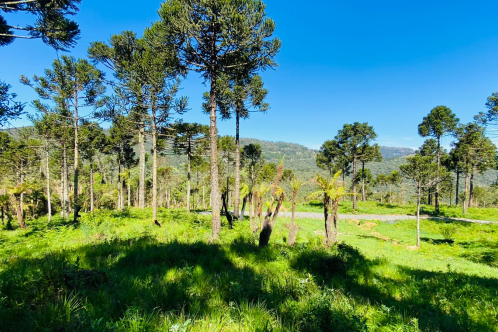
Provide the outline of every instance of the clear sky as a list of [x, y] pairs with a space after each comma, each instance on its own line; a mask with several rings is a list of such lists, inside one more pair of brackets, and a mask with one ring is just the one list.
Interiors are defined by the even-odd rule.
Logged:
[[[417, 148], [424, 140], [417, 135], [417, 126], [434, 106], [443, 105], [450, 107], [464, 123], [471, 121], [474, 115], [485, 110], [486, 98], [498, 89], [498, 27], [496, 20], [498, 1], [438, 0], [403, 1], [399, 0], [323, 1], [266, 0], [268, 16], [276, 21], [275, 35], [282, 40], [282, 48], [276, 59], [280, 67], [262, 73], [269, 95], [270, 110], [265, 114], [252, 114], [251, 119], [241, 122], [241, 136], [267, 140], [299, 143], [317, 149], [325, 140], [333, 138], [344, 123], [367, 122], [375, 127], [380, 145]], [[75, 17], [82, 31], [81, 38], [70, 54], [76, 57], [85, 57], [90, 41], [107, 41], [112, 34], [131, 29], [141, 35], [144, 29], [158, 19], [157, 12], [161, 2], [153, 0], [134, 1], [120, 0], [83, 0], [79, 14]], [[49, 68], [58, 54], [40, 41], [17, 40], [12, 44], [0, 49], [0, 79], [12, 85], [20, 100], [30, 103], [36, 96], [33, 91], [19, 83], [19, 75], [42, 75], [44, 68]], [[208, 91], [196, 74], [191, 74], [183, 84], [182, 94], [188, 96], [191, 110], [184, 117], [185, 121], [192, 121], [208, 124], [208, 118], [200, 109], [202, 92]], [[234, 120], [219, 122], [220, 135], [234, 135]], [[8, 15], [9, 23], [22, 24], [26, 18], [21, 15]], [[14, 123], [20, 125], [29, 123], [25, 120]], [[452, 139], [448, 138], [443, 142], [448, 146]]]

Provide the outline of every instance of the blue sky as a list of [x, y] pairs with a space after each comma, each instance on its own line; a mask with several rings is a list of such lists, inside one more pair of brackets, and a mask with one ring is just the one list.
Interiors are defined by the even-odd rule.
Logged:
[[[367, 122], [375, 128], [380, 146], [419, 147], [424, 140], [417, 135], [417, 126], [434, 106], [443, 105], [450, 107], [464, 123], [471, 121], [474, 115], [485, 110], [486, 98], [498, 89], [498, 27], [495, 15], [498, 10], [498, 1], [492, 1], [318, 1], [312, 2], [267, 0], [267, 15], [276, 21], [275, 35], [282, 40], [282, 48], [276, 59], [280, 67], [262, 73], [266, 86], [270, 91], [268, 100], [272, 108], [265, 114], [254, 114], [241, 124], [241, 136], [298, 143], [317, 149], [325, 140], [333, 138], [344, 123]], [[82, 34], [77, 46], [69, 53], [76, 57], [85, 57], [89, 42], [97, 40], [106, 41], [112, 34], [131, 29], [139, 34], [156, 19], [160, 1], [145, 0], [140, 2], [109, 0], [83, 0], [79, 13], [75, 18], [80, 25]], [[0, 79], [9, 83], [22, 101], [29, 102], [37, 97], [33, 91], [19, 83], [19, 75], [41, 75], [44, 68], [49, 68], [58, 54], [40, 41], [17, 40], [12, 44], [0, 49]], [[188, 96], [191, 110], [184, 117], [185, 121], [192, 121], [208, 124], [208, 117], [201, 112], [202, 93], [208, 89], [194, 72], [183, 84], [182, 94]], [[220, 135], [234, 135], [234, 120], [219, 122]], [[22, 24], [26, 18], [22, 15], [8, 16], [10, 23]], [[448, 146], [452, 138], [446, 138], [444, 144]], [[28, 124], [25, 120], [14, 125]]]

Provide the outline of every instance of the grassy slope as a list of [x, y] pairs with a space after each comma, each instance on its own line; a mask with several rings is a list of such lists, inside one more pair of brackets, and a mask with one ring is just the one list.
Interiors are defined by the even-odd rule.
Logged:
[[209, 217], [186, 214], [180, 211], [160, 211], [163, 228], [152, 226], [148, 219], [150, 212], [133, 211], [120, 213], [100, 212], [93, 216], [85, 215], [79, 227], [67, 225], [60, 219], [49, 228], [43, 219], [31, 223], [28, 231], [0, 231], [0, 331], [60, 330], [93, 331], [265, 331], [269, 330], [332, 331], [498, 331], [498, 225], [458, 224], [454, 244], [445, 243], [439, 232], [442, 223], [427, 220], [422, 223], [422, 248], [416, 252], [406, 247], [414, 244], [415, 223], [410, 221], [394, 223], [340, 222], [340, 239], [346, 243], [332, 249], [323, 248], [323, 222], [316, 220], [299, 220], [298, 245], [292, 248], [285, 246], [288, 219], [279, 219], [269, 247], [259, 250], [247, 222], [237, 223], [234, 230], [223, 229], [221, 243], [209, 244], [210, 224]]

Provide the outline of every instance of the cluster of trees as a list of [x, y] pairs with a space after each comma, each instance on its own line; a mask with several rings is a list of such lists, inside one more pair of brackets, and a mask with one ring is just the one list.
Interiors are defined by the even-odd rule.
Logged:
[[[21, 77], [21, 82], [33, 88], [40, 98], [31, 103], [38, 113], [31, 117], [33, 127], [11, 132], [0, 132], [1, 177], [3, 186], [0, 201], [2, 221], [9, 220], [12, 206], [20, 226], [26, 229], [25, 214], [36, 216], [47, 213], [49, 219], [56, 212], [77, 222], [80, 210], [93, 211], [96, 207], [122, 209], [126, 206], [152, 207], [153, 222], [160, 226], [157, 214], [158, 206], [170, 207], [181, 201], [189, 212], [194, 207], [212, 207], [212, 238], [218, 240], [221, 227], [221, 213], [223, 209], [230, 227], [243, 214], [248, 205], [251, 230], [258, 232], [261, 246], [268, 244], [274, 224], [287, 192], [292, 192], [293, 213], [288, 242], [294, 244], [297, 230], [294, 214], [298, 192], [305, 183], [280, 164], [266, 163], [258, 144], [250, 144], [240, 148], [240, 119], [247, 119], [251, 112], [266, 112], [270, 106], [264, 101], [268, 93], [258, 72], [277, 66], [273, 59], [279, 50], [281, 42], [272, 36], [276, 24], [266, 16], [264, 3], [257, 0], [237, 1], [168, 0], [161, 5], [159, 21], [145, 30], [141, 38], [129, 30], [112, 36], [108, 42], [93, 42], [88, 49], [88, 60], [63, 55], [41, 76]], [[320, 196], [324, 200], [326, 243], [336, 242], [338, 205], [340, 199], [350, 195], [355, 210], [359, 198], [367, 200], [369, 185], [388, 188], [388, 201], [392, 202], [393, 188], [399, 185], [403, 175], [414, 182], [417, 192], [418, 207], [425, 193], [438, 212], [442, 194], [453, 193], [452, 172], [456, 177], [456, 205], [461, 197], [458, 192], [460, 177], [464, 177], [465, 187], [462, 204], [465, 213], [473, 199], [473, 176], [495, 166], [496, 148], [485, 134], [485, 127], [498, 121], [498, 93], [488, 99], [488, 112], [479, 114], [473, 123], [462, 125], [448, 107], [435, 107], [419, 126], [419, 135], [429, 138], [415, 155], [407, 159], [407, 164], [387, 175], [379, 174], [375, 180], [366, 164], [383, 161], [380, 147], [374, 143], [377, 135], [368, 123], [345, 124], [333, 139], [324, 143], [317, 154], [316, 165], [328, 172], [328, 177], [317, 177], [314, 182], [321, 189], [309, 197]], [[78, 25], [67, 17], [76, 13], [79, 0], [30, 0], [0, 2], [0, 11], [13, 12], [25, 11], [38, 16], [35, 26], [13, 27], [0, 15], [0, 46], [5, 46], [17, 38], [39, 38], [57, 50], [65, 50], [74, 45], [79, 35]], [[209, 126], [183, 122], [180, 116], [189, 110], [187, 97], [178, 96], [183, 78], [191, 71], [200, 73], [210, 89], [204, 95], [203, 111], [211, 118]], [[23, 115], [25, 105], [19, 102], [7, 83], [0, 82], [0, 127]], [[217, 117], [235, 118], [235, 136], [218, 137]], [[166, 163], [168, 153], [186, 156], [185, 179], [178, 177], [174, 167]], [[449, 154], [441, 146], [441, 137], [452, 134], [456, 139]], [[100, 122], [112, 123], [108, 133], [101, 128]], [[351, 188], [346, 190], [346, 176], [351, 176]], [[105, 77], [102, 66], [111, 72], [113, 77]], [[26, 32], [20, 36], [12, 31]]]
[[[50, 218], [58, 209], [64, 218], [72, 212], [74, 222], [78, 222], [79, 212], [83, 209], [93, 211], [95, 206], [121, 209], [132, 204], [144, 209], [147, 202], [153, 209], [153, 220], [158, 226], [157, 213], [160, 197], [166, 196], [166, 207], [171, 201], [171, 192], [160, 193], [159, 184], [174, 183], [174, 169], [159, 166], [169, 152], [187, 156], [186, 207], [191, 211], [191, 195], [199, 191], [191, 189], [192, 173], [205, 175], [208, 162], [210, 184], [208, 194], [213, 215], [213, 239], [218, 239], [221, 226], [220, 214], [222, 193], [227, 219], [233, 219], [227, 210], [230, 205], [230, 174], [234, 173], [234, 218], [239, 218], [240, 193], [248, 192], [242, 200], [257, 195], [258, 202], [253, 210], [261, 211], [265, 197], [279, 206], [267, 213], [275, 219], [284, 197], [278, 185], [284, 173], [281, 165], [264, 164], [260, 148], [254, 147], [251, 157], [247, 148], [241, 152], [239, 134], [240, 119], [248, 118], [251, 111], [267, 111], [269, 106], [264, 100], [268, 92], [257, 72], [277, 66], [273, 59], [280, 47], [280, 40], [271, 37], [276, 24], [265, 15], [265, 4], [260, 1], [190, 1], [170, 0], [163, 3], [159, 12], [160, 20], [145, 30], [141, 39], [128, 30], [113, 36], [106, 42], [93, 42], [88, 50], [88, 60], [64, 55], [40, 76], [21, 77], [21, 82], [33, 88], [40, 97], [31, 103], [39, 115], [31, 116], [34, 126], [11, 134], [2, 131], [3, 200], [2, 211], [9, 211], [9, 204], [15, 206], [20, 227], [25, 228], [26, 201], [32, 198], [38, 212], [30, 211], [29, 216], [36, 216], [45, 211]], [[8, 25], [2, 17], [0, 24], [3, 47], [17, 38], [42, 38], [45, 43], [58, 50], [65, 50], [75, 44], [79, 34], [78, 24], [66, 18], [76, 12], [79, 1], [33, 1], [0, 3], [0, 10], [7, 12], [26, 11], [39, 16], [35, 26], [15, 27]], [[181, 115], [188, 110], [188, 98], [178, 96], [181, 82], [191, 70], [200, 73], [210, 88], [205, 97], [204, 111], [210, 116], [210, 126], [182, 122]], [[11, 119], [21, 116], [24, 107], [9, 90], [10, 86], [2, 83], [1, 114], [2, 126]], [[226, 119], [233, 116], [236, 120], [235, 137], [217, 137], [217, 114]], [[247, 158], [252, 160], [248, 167], [251, 180], [242, 186], [240, 169]], [[264, 229], [263, 243], [270, 238], [272, 222], [267, 216], [258, 228]], [[260, 193], [254, 188], [265, 181], [272, 182], [271, 189]], [[113, 123], [107, 134], [98, 124], [103, 121]], [[220, 190], [220, 178], [226, 174], [227, 181], [226, 190]], [[99, 65], [112, 72], [112, 77], [106, 77]], [[149, 138], [152, 144], [149, 155], [145, 150]], [[25, 31], [27, 35], [16, 35], [13, 30]], [[40, 179], [46, 180], [43, 190], [40, 184]], [[203, 189], [203, 206], [205, 206], [205, 194]], [[58, 188], [54, 195], [54, 183]]]

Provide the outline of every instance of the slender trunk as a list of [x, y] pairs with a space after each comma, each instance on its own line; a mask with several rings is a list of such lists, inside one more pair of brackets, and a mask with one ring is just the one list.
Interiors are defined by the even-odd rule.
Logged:
[[358, 156], [354, 155], [353, 160], [353, 173], [352, 182], [353, 200], [353, 209], [355, 212], [357, 208], [356, 185], [356, 177], [357, 157]]
[[389, 204], [392, 204], [392, 186], [393, 185], [389, 184]]
[[121, 197], [122, 193], [121, 176], [121, 157], [119, 154], [117, 159], [118, 161], [118, 173], [117, 188], [118, 192], [117, 207], [118, 210], [121, 210]]
[[325, 244], [330, 246], [333, 242], [332, 233], [332, 226], [333, 218], [332, 214], [329, 213], [329, 208], [331, 199], [330, 198], [327, 194], [324, 194], [324, 208], [325, 228]]
[[188, 139], [187, 156], [187, 213], [190, 213], [191, 193], [191, 144], [190, 139]]
[[[210, 149], [211, 193], [212, 215], [212, 237], [214, 240], [219, 239], [219, 235], [221, 228], [220, 207], [220, 203], [218, 163], [217, 136], [216, 111], [217, 109], [216, 98], [217, 94], [215, 61], [216, 63], [216, 53], [212, 55], [212, 69], [210, 95]], [[214, 53], [216, 48], [215, 42], [216, 38], [215, 34], [213, 31], [212, 42], [212, 49]]]
[[457, 170], [456, 173], [456, 186], [455, 201], [455, 205], [458, 206], [459, 202], [459, 183], [460, 175], [460, 171]]
[[366, 201], [365, 188], [365, 162], [362, 162], [362, 201]]
[[50, 173], [49, 162], [49, 158], [48, 141], [46, 141], [46, 181], [47, 199], [47, 203], [48, 221], [50, 224], [51, 220], [52, 211], [51, 207], [51, 201], [50, 182]]
[[450, 181], [449, 200], [449, 205], [450, 207], [452, 206], [452, 202], [453, 186], [453, 178], [451, 177]]
[[463, 204], [463, 214], [466, 214], [469, 204], [469, 200], [470, 194], [469, 196], [470, 186], [470, 174], [467, 170], [467, 172], [465, 172], [465, 188], [464, 190], [465, 194], [465, 198]]
[[249, 218], [251, 231], [255, 232], [255, 228], [253, 214], [253, 197], [252, 193], [250, 193], [248, 194], [249, 210]]
[[473, 205], [475, 208], [474, 199], [473, 191], [474, 187], [474, 174], [473, 171], [470, 175], [470, 179], [469, 194], [469, 202], [468, 207], [472, 207]]
[[64, 218], [65, 218], [64, 211], [65, 211], [64, 200], [64, 166], [62, 166], [61, 169], [61, 180], [60, 185], [61, 185], [60, 190], [60, 194], [61, 212], [61, 217]]
[[74, 154], [74, 200], [73, 204], [74, 208], [73, 210], [74, 216], [73, 221], [76, 222], [78, 221], [79, 212], [80, 208], [78, 198], [78, 188], [79, 166], [79, 151], [78, 128], [78, 101], [77, 90], [75, 90], [74, 95]]
[[263, 227], [263, 215], [262, 213], [263, 211], [264, 197], [262, 196], [259, 197], [258, 207], [258, 211], [257, 211], [259, 218], [260, 229], [264, 228]]
[[240, 218], [238, 219], [244, 220], [245, 214], [245, 210], [247, 202], [248, 196], [247, 194], [243, 199], [242, 202], [242, 206], [241, 211], [239, 216]]
[[435, 198], [435, 212], [438, 213], [440, 212], [439, 195], [439, 188], [440, 190], [439, 181], [440, 183], [439, 173], [441, 166], [440, 146], [440, 137], [437, 137], [437, 166], [438, 174], [436, 179]]
[[63, 150], [63, 157], [64, 185], [64, 192], [63, 196], [64, 196], [63, 200], [64, 210], [64, 218], [68, 218], [69, 202], [69, 190], [68, 185], [69, 181], [68, 176], [68, 172], [67, 153], [67, 149], [65, 144], [64, 143]]
[[206, 209], [205, 200], [205, 187], [203, 184], [202, 189], [202, 196], [203, 194], [202, 199], [203, 209]]
[[286, 194], [282, 193], [273, 212], [271, 211], [271, 207], [269, 208], [265, 217], [259, 239], [259, 247], [264, 247], [268, 245], [276, 219], [278, 215], [279, 211], [284, 199], [285, 195]]
[[234, 202], [234, 218], [239, 219], [240, 192], [240, 141], [239, 130], [240, 114], [238, 110], [236, 113], [236, 136], [235, 141], [236, 145], [235, 158], [235, 184], [234, 193], [235, 197]]
[[131, 187], [130, 174], [128, 169], [127, 189], [127, 205], [129, 209], [131, 206]]
[[420, 246], [420, 213], [421, 193], [421, 188], [419, 184], [418, 188], [417, 203], [417, 248], [421, 247]]
[[229, 228], [232, 229], [233, 229], [233, 220], [228, 210], [228, 192], [226, 192], [222, 194], [222, 202], [225, 215], [229, 224]]
[[339, 199], [335, 199], [332, 203], [333, 204], [332, 209], [332, 213], [331, 213], [333, 220], [333, 231], [331, 240], [333, 244], [337, 242], [338, 230], [338, 219]]
[[138, 200], [138, 204], [141, 209], [145, 209], [145, 128], [141, 125], [139, 132], [139, 177]]
[[293, 190], [292, 206], [291, 219], [291, 223], [289, 229], [288, 245], [294, 245], [296, 240], [297, 232], [297, 227], [295, 223], [295, 213], [296, 205], [298, 190]]
[[93, 160], [91, 160], [90, 163], [90, 212], [94, 212], [94, 175]]
[[20, 190], [19, 197], [19, 202], [18, 202], [16, 211], [17, 213], [17, 217], [19, 225], [22, 229], [27, 229], [26, 225], [24, 221], [23, 201], [24, 195], [22, 185], [23, 187], [23, 167], [21, 164], [19, 175], [19, 181], [18, 186]]
[[157, 136], [156, 115], [156, 111], [154, 107], [152, 110], [153, 119], [152, 122], [153, 126], [152, 131], [152, 139], [153, 143], [152, 148], [153, 155], [152, 178], [152, 206], [153, 212], [152, 219], [155, 224], [159, 224], [157, 220]]

